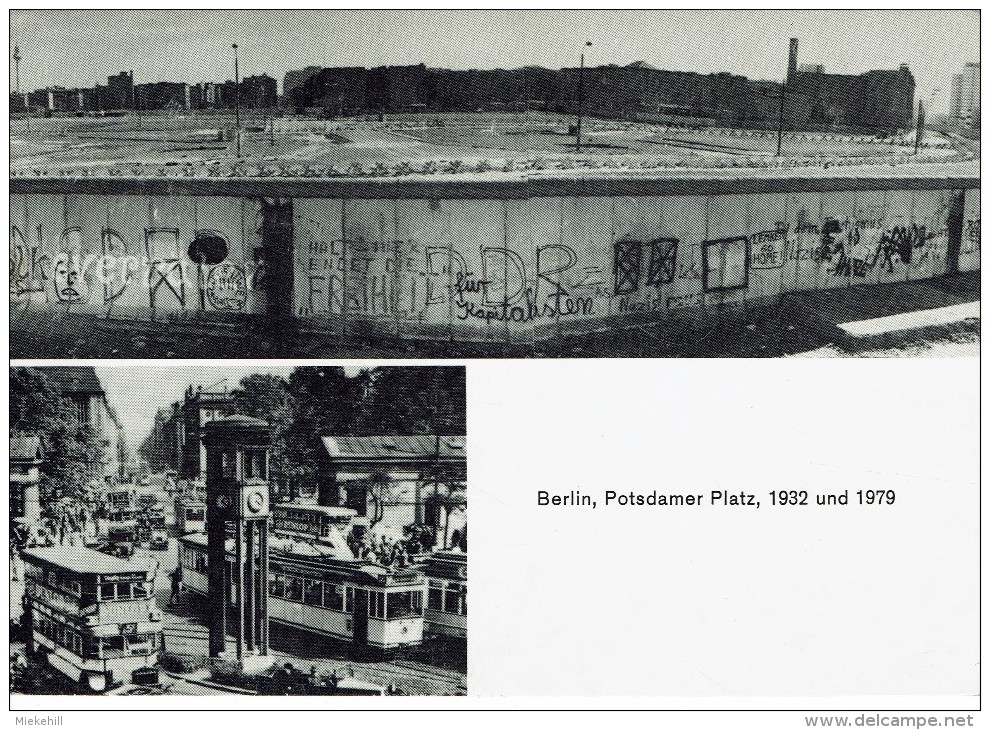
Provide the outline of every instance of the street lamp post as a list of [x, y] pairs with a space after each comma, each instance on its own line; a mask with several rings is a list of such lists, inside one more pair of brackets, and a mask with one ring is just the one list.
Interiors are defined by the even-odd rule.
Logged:
[[925, 112], [922, 100], [919, 99], [918, 105], [915, 146], [914, 149], [914, 154], [918, 155], [921, 147], [925, 121]]
[[241, 154], [241, 139], [240, 116], [239, 62], [238, 49], [238, 44], [234, 43], [232, 47], [234, 51], [235, 71], [235, 139], [237, 157], [240, 158]]
[[[583, 83], [585, 55], [583, 50], [581, 51], [578, 84], [577, 114], [576, 135], [576, 152], [580, 152], [581, 148], [582, 121], [583, 103]], [[584, 47], [591, 47], [592, 43], [588, 40]]]
[[15, 92], [19, 97], [20, 93], [19, 70], [20, 62], [22, 58], [19, 48], [19, 46], [15, 46], [12, 57], [15, 64]]
[[27, 124], [27, 132], [31, 131], [30, 101], [27, 94], [21, 97], [19, 75], [19, 68], [22, 57], [19, 46], [15, 46], [12, 58], [15, 64], [15, 90], [18, 97], [22, 99], [24, 105]]

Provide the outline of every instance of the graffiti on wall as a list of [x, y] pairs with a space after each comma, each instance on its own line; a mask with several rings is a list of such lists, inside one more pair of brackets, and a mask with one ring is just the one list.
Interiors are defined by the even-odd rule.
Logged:
[[[519, 323], [617, 313], [648, 312], [702, 306], [705, 292], [726, 292], [750, 287], [752, 272], [771, 272], [799, 262], [815, 262], [814, 274], [844, 279], [867, 276], [871, 270], [899, 276], [908, 267], [945, 254], [932, 240], [945, 235], [945, 226], [931, 226], [931, 221], [892, 226], [881, 218], [812, 220], [801, 210], [792, 224], [782, 220], [755, 232], [700, 241], [689, 245], [674, 237], [643, 238], [620, 237], [609, 244], [607, 258], [582, 253], [566, 242], [535, 245], [530, 254], [504, 246], [480, 246], [471, 250], [452, 242], [445, 245], [411, 239], [387, 241], [320, 239], [319, 226], [312, 227], [305, 259], [296, 258], [306, 274], [296, 300], [298, 316], [326, 314], [405, 318], [421, 321], [458, 321], [468, 323]], [[759, 297], [773, 292], [772, 278], [761, 289]]]
[[[726, 198], [719, 204], [730, 209], [713, 228], [691, 201], [681, 216], [666, 216], [679, 227], [670, 230], [640, 223], [644, 228], [597, 234], [597, 238], [538, 240], [536, 234], [509, 235], [509, 230], [538, 230], [528, 225], [527, 213], [489, 238], [484, 228], [459, 229], [439, 208], [399, 210], [368, 221], [360, 215], [345, 227], [340, 207], [327, 200], [308, 203], [319, 222], [297, 214], [306, 204], [295, 201], [297, 216], [285, 249], [292, 251], [292, 290], [276, 294], [290, 299], [297, 317], [328, 315], [410, 323], [448, 323], [469, 328], [550, 323], [629, 313], [688, 309], [868, 279], [886, 281], [934, 275], [945, 270], [948, 217], [942, 194], [930, 198], [908, 193], [878, 202], [870, 212], [847, 217], [832, 203], [832, 215], [821, 215], [823, 201], [810, 196], [791, 214], [740, 212], [741, 203]], [[25, 219], [60, 222], [57, 228], [21, 224], [10, 227], [10, 302], [41, 303], [92, 310], [238, 313], [259, 307], [266, 277], [264, 245], [242, 250], [227, 231], [243, 228], [245, 201], [203, 203], [176, 198], [169, 210], [210, 211], [191, 220], [215, 225], [171, 225], [172, 213], [156, 221], [158, 227], [136, 228], [121, 211], [144, 206], [125, 197], [86, 203], [97, 210], [113, 205], [118, 226], [101, 225], [102, 214], [62, 228], [61, 217], [31, 208], [52, 205], [51, 196], [25, 197]], [[980, 227], [978, 208], [968, 207], [962, 222], [962, 253], [979, 251]], [[381, 236], [341, 236], [347, 229], [376, 230]], [[478, 219], [470, 201], [462, 204], [470, 227]], [[751, 221], [759, 215], [764, 222], [731, 226], [725, 220]], [[407, 235], [398, 221], [410, 221]]]
[[981, 219], [967, 219], [964, 225], [962, 254], [971, 254], [980, 250], [980, 237]]
[[338, 239], [327, 241], [310, 240], [305, 261], [305, 292], [297, 313], [301, 316], [324, 314], [351, 314], [373, 316], [421, 317], [432, 307], [448, 306], [459, 321], [529, 322], [535, 319], [593, 314], [593, 297], [600, 293], [604, 284], [602, 269], [597, 266], [578, 266], [578, 256], [570, 246], [553, 244], [536, 247], [534, 264], [528, 265], [519, 253], [505, 247], [483, 246], [478, 249], [477, 266], [472, 266], [461, 251], [448, 247], [424, 245], [414, 240], [380, 242]]
[[[30, 238], [17, 226], [10, 226], [10, 295], [12, 302], [33, 301], [52, 304], [110, 306], [139, 287], [146, 292], [135, 305], [148, 307], [189, 308], [188, 290], [200, 291], [198, 307], [203, 310], [242, 311], [250, 294], [264, 279], [264, 258], [256, 250], [254, 259], [243, 267], [228, 260], [228, 245], [221, 233], [209, 232], [215, 247], [222, 241], [223, 256], [211, 259], [198, 255], [199, 261], [183, 258], [183, 243], [179, 228], [150, 228], [143, 231], [143, 255], [138, 256], [120, 231], [106, 227], [88, 239], [84, 230], [77, 226], [64, 227], [54, 247], [46, 247], [41, 226], [37, 227]], [[190, 244], [189, 253], [194, 252], [201, 232], [197, 232]]]
[[784, 222], [777, 222], [774, 229], [753, 234], [749, 238], [750, 261], [749, 265], [751, 269], [778, 269], [783, 267], [786, 257], [787, 239], [790, 227]]

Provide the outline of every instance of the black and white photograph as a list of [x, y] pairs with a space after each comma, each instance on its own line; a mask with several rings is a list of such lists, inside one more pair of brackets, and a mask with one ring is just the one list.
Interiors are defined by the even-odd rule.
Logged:
[[10, 370], [11, 692], [16, 694], [205, 695], [465, 695], [467, 631], [467, 514], [464, 368], [218, 367], [147, 367], [53, 366]]
[[979, 15], [977, 11], [343, 10], [20, 10], [11, 12], [10, 307], [13, 357], [618, 357], [939, 356], [972, 354], [978, 348], [980, 270], [980, 92]]
[[[108, 730], [159, 721], [185, 729], [326, 724], [415, 730], [474, 724], [480, 711], [552, 711], [561, 725], [610, 722], [577, 713], [647, 710], [677, 730], [792, 730], [797, 727], [974, 727], [981, 708], [981, 393], [981, 9], [340, 8], [145, 8], [9, 9], [9, 705], [13, 726]], [[471, 610], [468, 614], [468, 476], [472, 503]]]

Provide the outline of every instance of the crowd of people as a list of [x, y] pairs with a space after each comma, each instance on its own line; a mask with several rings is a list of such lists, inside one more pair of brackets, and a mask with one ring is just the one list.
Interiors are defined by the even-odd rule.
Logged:
[[357, 559], [370, 561], [391, 568], [405, 568], [413, 562], [415, 556], [438, 549], [448, 549], [466, 552], [467, 546], [467, 531], [466, 526], [452, 532], [448, 546], [438, 546], [438, 536], [430, 526], [416, 523], [403, 528], [402, 538], [395, 537], [384, 531], [376, 535], [370, 530], [362, 528], [351, 530], [347, 537], [347, 541], [353, 555]]

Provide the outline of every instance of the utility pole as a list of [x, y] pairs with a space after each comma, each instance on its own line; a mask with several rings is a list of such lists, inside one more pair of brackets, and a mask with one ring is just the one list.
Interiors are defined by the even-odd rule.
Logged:
[[240, 91], [239, 68], [238, 44], [234, 43], [232, 47], [234, 51], [235, 59], [235, 123], [236, 153], [239, 159], [241, 155], [241, 139], [240, 116]]
[[781, 86], [779, 101], [779, 109], [777, 131], [777, 147], [776, 156], [779, 157], [782, 155], [782, 138], [784, 122], [785, 95], [786, 89], [786, 81], [784, 81]]
[[137, 118], [138, 130], [143, 130], [143, 120], [141, 112], [142, 106], [138, 99], [139, 99], [138, 86], [134, 82], [134, 75], [132, 70], [131, 73], [131, 81], [132, 105], [135, 111]]
[[918, 105], [917, 122], [915, 146], [914, 154], [918, 155], [921, 146], [924, 128], [925, 114], [922, 100], [919, 99]]
[[796, 38], [792, 38], [790, 41], [787, 72], [785, 78], [781, 84], [779, 103], [777, 131], [777, 147], [776, 156], [781, 158], [785, 107], [785, 96], [787, 89], [787, 85], [793, 81], [796, 71], [798, 42]]
[[[583, 93], [583, 82], [585, 55], [583, 50], [581, 51], [578, 84], [577, 114], [576, 137], [576, 152], [581, 152], [582, 121]], [[585, 47], [593, 46], [591, 42], [587, 40]]]

